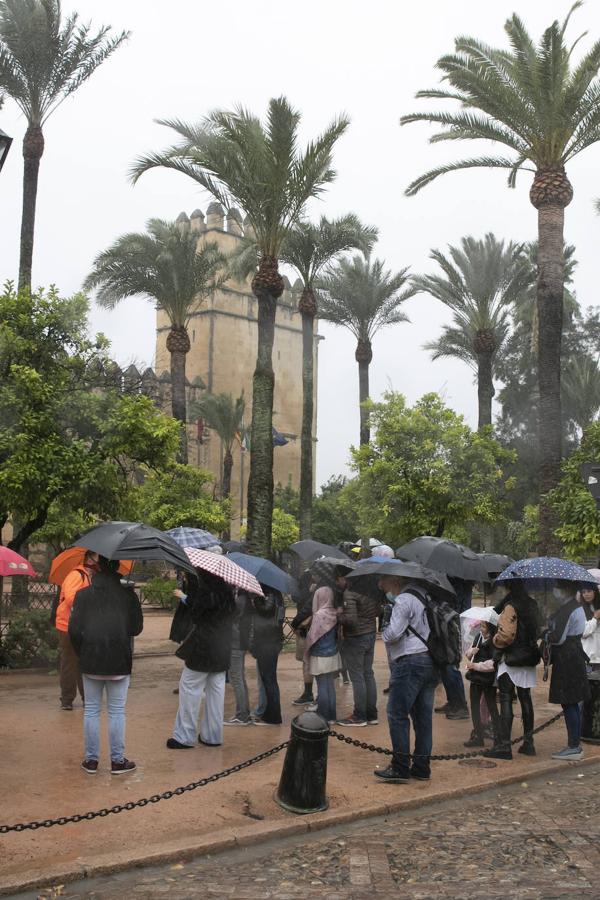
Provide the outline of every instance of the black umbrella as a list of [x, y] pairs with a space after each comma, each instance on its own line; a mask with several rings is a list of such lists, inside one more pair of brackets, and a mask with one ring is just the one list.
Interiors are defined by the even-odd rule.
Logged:
[[322, 557], [329, 557], [346, 561], [350, 558], [345, 553], [338, 548], [312, 540], [301, 540], [291, 545], [290, 550], [297, 554], [303, 561], [311, 562]]
[[478, 554], [479, 557], [484, 564], [488, 575], [487, 582], [491, 582], [495, 580], [498, 574], [502, 572], [515, 561], [512, 558], [506, 555], [483, 552]]
[[167, 534], [159, 530], [140, 523], [122, 522], [109, 522], [97, 526], [80, 537], [73, 545], [81, 547], [97, 553], [109, 559], [148, 560], [162, 560], [177, 568], [183, 569], [195, 573], [194, 568], [184, 550]]
[[228, 553], [234, 552], [241, 553], [246, 553], [248, 548], [247, 542], [243, 541], [239, 541], [231, 540], [223, 543], [222, 546], [224, 550]]
[[417, 562], [436, 572], [441, 572], [447, 576], [473, 582], [488, 581], [488, 574], [486, 566], [475, 552], [462, 545], [450, 540], [429, 536], [423, 536], [412, 540], [396, 550], [396, 555], [400, 560]]
[[378, 578], [386, 575], [401, 578], [407, 578], [422, 583], [431, 589], [433, 593], [443, 594], [451, 597], [455, 596], [455, 591], [445, 575], [438, 571], [433, 571], [427, 567], [414, 562], [406, 562], [399, 560], [388, 560], [382, 561], [366, 560], [357, 564], [353, 571], [349, 572], [345, 577], [351, 579], [367, 576], [374, 576]]
[[336, 587], [336, 573], [345, 575], [355, 566], [354, 562], [346, 558], [345, 560], [324, 556], [314, 561], [311, 566], [310, 570], [315, 579], [334, 588]]

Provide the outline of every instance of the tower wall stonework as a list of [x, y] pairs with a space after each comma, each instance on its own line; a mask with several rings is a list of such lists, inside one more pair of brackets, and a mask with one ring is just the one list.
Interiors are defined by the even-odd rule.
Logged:
[[[231, 393], [235, 398], [244, 391], [246, 402], [245, 424], [249, 431], [252, 412], [252, 380], [256, 359], [258, 302], [252, 293], [249, 278], [242, 283], [231, 280], [212, 297], [200, 302], [192, 314], [188, 327], [191, 345], [186, 364], [186, 375], [191, 384], [203, 384], [210, 393]], [[289, 440], [288, 445], [274, 448], [274, 481], [298, 489], [300, 477], [300, 440], [302, 413], [302, 327], [298, 306], [301, 290], [298, 284], [293, 287], [284, 279], [286, 287], [277, 305], [273, 359], [275, 382], [273, 426]], [[225, 255], [231, 253], [243, 236], [241, 216], [236, 212], [225, 215], [219, 204], [211, 203], [206, 212], [206, 220], [198, 209], [190, 217], [191, 227], [198, 231], [199, 242], [215, 242]], [[209, 469], [219, 485], [222, 471], [223, 450], [219, 437], [205, 428], [200, 442], [195, 424], [190, 424], [188, 431], [189, 463]], [[231, 493], [232, 511], [232, 534], [237, 535], [246, 514], [247, 491], [250, 457], [236, 442], [233, 452], [234, 462]], [[156, 373], [169, 371], [170, 361], [166, 345], [169, 323], [164, 311], [157, 309]], [[313, 435], [316, 435], [318, 337], [315, 330], [314, 351], [315, 378]]]

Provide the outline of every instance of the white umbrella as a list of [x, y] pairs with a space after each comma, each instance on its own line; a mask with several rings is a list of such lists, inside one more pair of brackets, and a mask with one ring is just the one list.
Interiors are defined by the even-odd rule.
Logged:
[[471, 607], [460, 614], [463, 653], [472, 646], [479, 629], [479, 623], [486, 622], [495, 626], [497, 625], [499, 616], [492, 607]]

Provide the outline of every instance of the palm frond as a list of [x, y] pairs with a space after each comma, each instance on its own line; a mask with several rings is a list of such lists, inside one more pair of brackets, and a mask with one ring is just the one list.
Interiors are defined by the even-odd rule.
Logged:
[[216, 432], [222, 441], [225, 450], [230, 452], [234, 442], [242, 427], [245, 409], [245, 402], [244, 391], [241, 395], [235, 399], [231, 393], [208, 394], [190, 404], [189, 415], [190, 420], [201, 418]]

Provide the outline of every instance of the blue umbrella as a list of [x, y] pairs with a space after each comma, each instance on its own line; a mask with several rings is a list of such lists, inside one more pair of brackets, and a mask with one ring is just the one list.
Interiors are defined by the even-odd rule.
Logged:
[[299, 592], [296, 580], [270, 561], [266, 559], [237, 552], [232, 552], [226, 556], [246, 571], [255, 576], [260, 583], [286, 594], [295, 595]]
[[219, 539], [207, 531], [201, 529], [186, 527], [176, 527], [167, 532], [180, 547], [188, 547], [202, 550], [219, 545]]
[[498, 583], [514, 580], [532, 580], [537, 581], [562, 580], [597, 586], [597, 582], [587, 570], [581, 566], [563, 559], [550, 557], [539, 557], [519, 560], [513, 563], [501, 573], [497, 579]]

